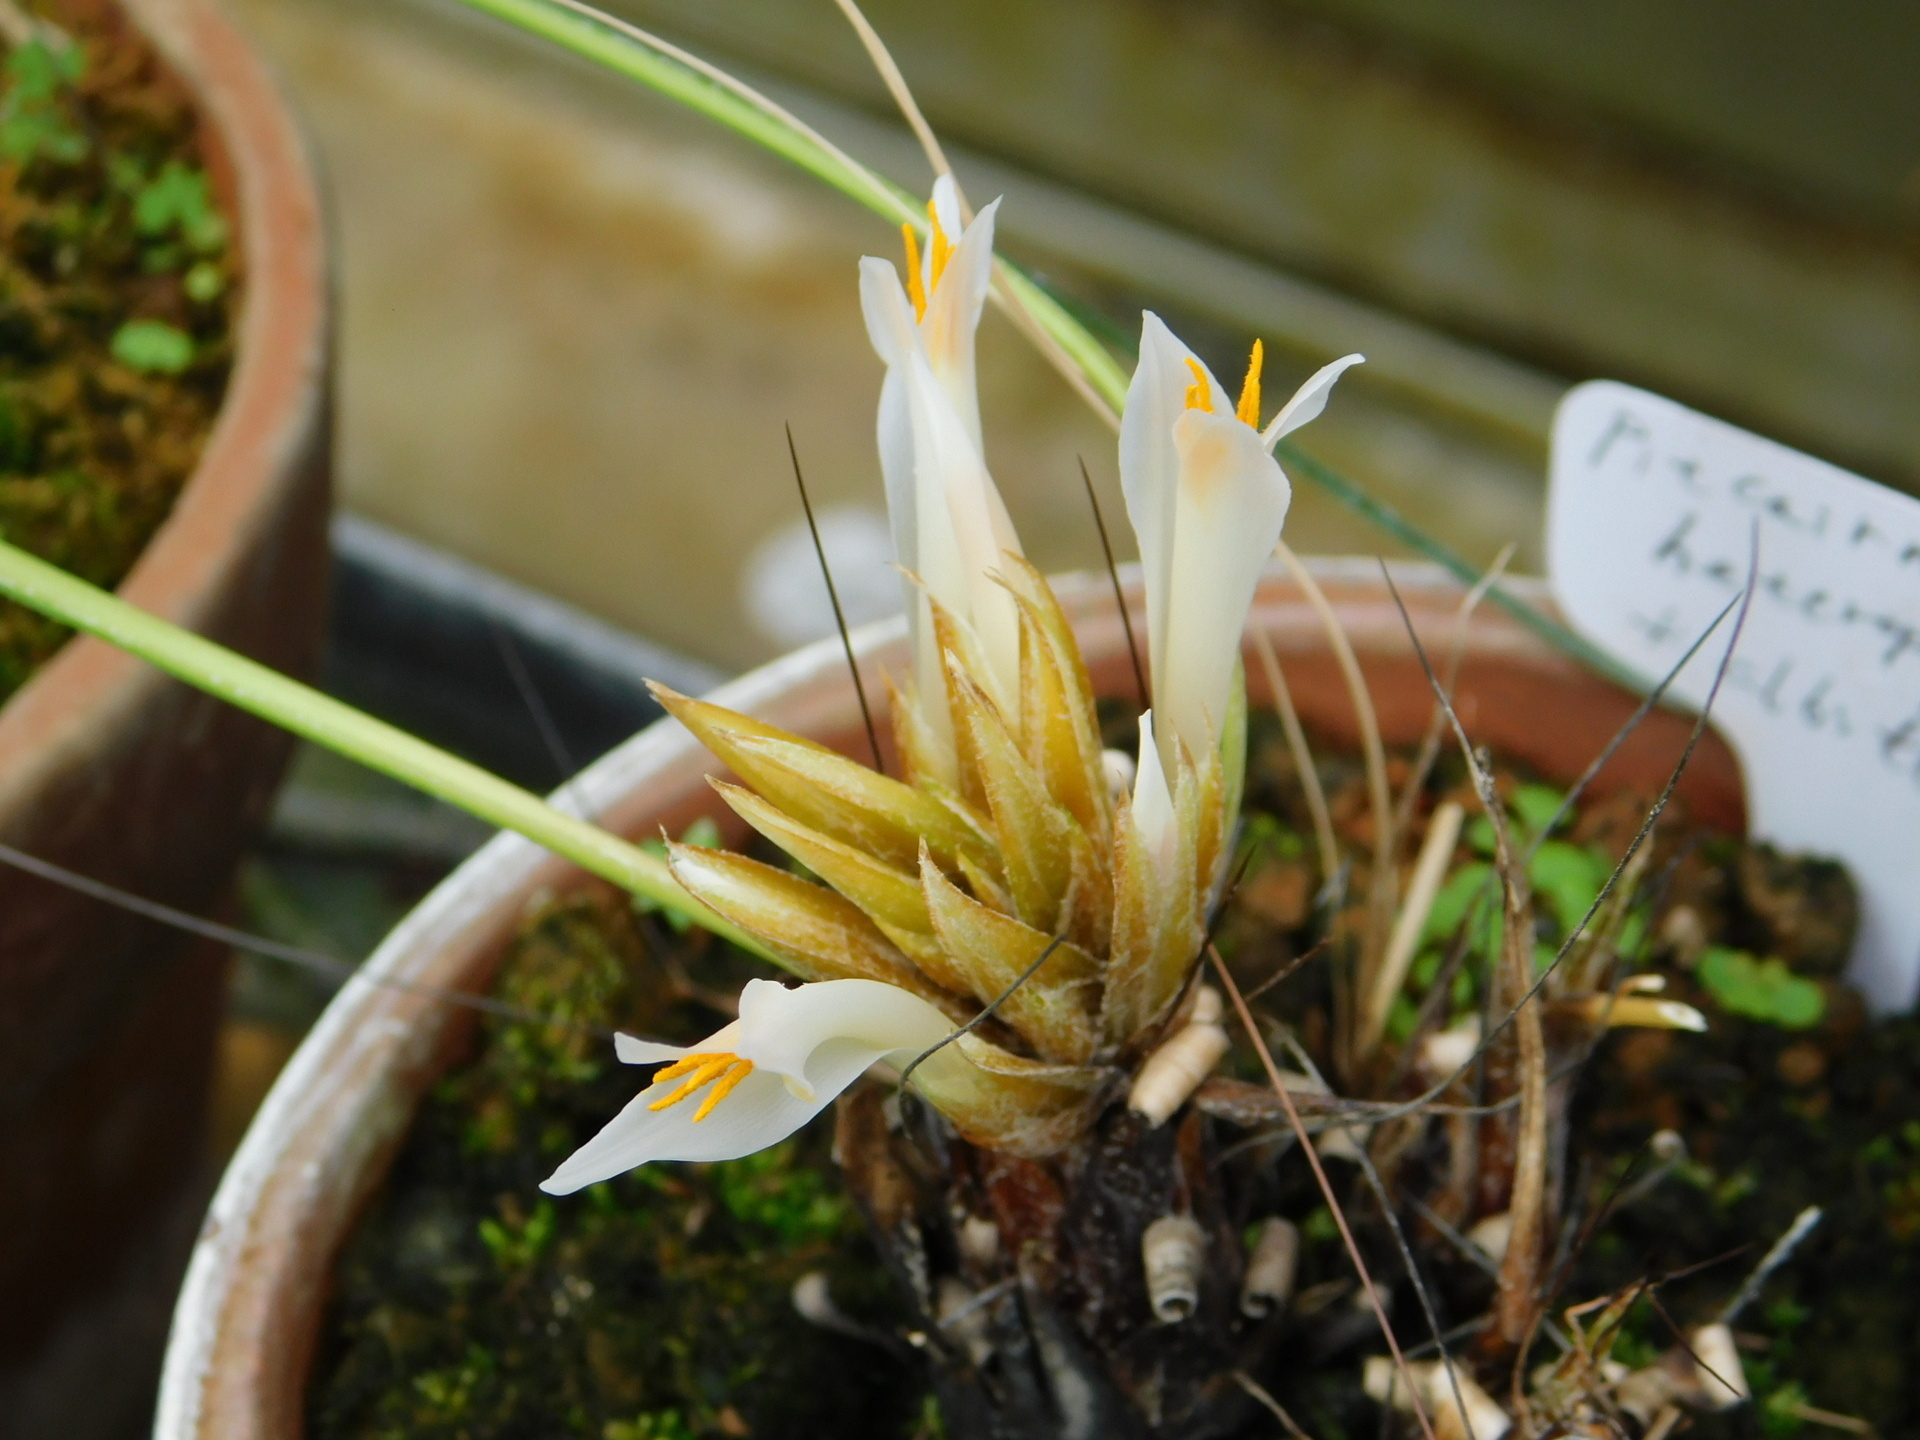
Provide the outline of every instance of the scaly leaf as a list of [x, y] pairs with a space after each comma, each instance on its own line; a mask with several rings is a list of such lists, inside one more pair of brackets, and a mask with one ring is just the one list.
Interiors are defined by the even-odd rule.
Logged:
[[948, 686], [953, 697], [956, 731], [982, 785], [998, 841], [998, 849], [1017, 916], [1029, 926], [1047, 935], [1057, 932], [1073, 873], [1071, 833], [1078, 828], [1063, 807], [1053, 803], [986, 697], [948, 653]]
[[1076, 642], [1049, 585], [1024, 558], [1009, 555], [1006, 559], [1018, 582], [1011, 585], [1020, 614], [1022, 687], [1020, 727], [1025, 753], [1046, 787], [1084, 829], [1104, 862], [1111, 846], [1111, 808], [1101, 761], [1102, 747], [1090, 681]]
[[903, 872], [796, 821], [752, 791], [714, 779], [713, 786], [730, 807], [762, 835], [814, 872], [837, 892], [857, 906], [915, 965], [947, 989], [965, 990], [965, 980], [949, 966], [935, 934], [917, 873]]
[[754, 938], [789, 970], [804, 980], [862, 978], [882, 981], [927, 999], [961, 1020], [972, 1010], [923, 976], [858, 907], [835, 892], [734, 852], [668, 842], [669, 865], [676, 880], [704, 904]]
[[1176, 852], [1163, 867], [1133, 823], [1130, 806], [1123, 800], [1115, 817], [1114, 904], [1113, 934], [1103, 1002], [1102, 1027], [1109, 1045], [1126, 1045], [1159, 1019], [1176, 998], [1203, 940], [1202, 895], [1197, 886], [1193, 832], [1179, 825]]
[[[988, 908], [953, 885], [938, 867], [923, 859], [922, 881], [935, 930], [956, 967], [968, 977], [970, 992], [985, 1004], [1003, 995], [1054, 941], [1052, 936]], [[1071, 943], [1060, 943], [1042, 966], [1007, 997], [996, 1014], [1048, 1059], [1079, 1064], [1091, 1058], [1099, 1042], [1091, 1003], [1098, 988], [1098, 963]]]
[[1014, 1055], [974, 1034], [964, 1035], [915, 1071], [913, 1084], [975, 1145], [1030, 1159], [1041, 1159], [1054, 1154], [1085, 1133], [1114, 1073], [1102, 1067], [1051, 1064]]
[[962, 851], [980, 859], [992, 848], [984, 823], [969, 827], [951, 807], [826, 748], [724, 708], [689, 698], [658, 685], [651, 688], [664, 706], [756, 791], [801, 823], [903, 870], [915, 867], [923, 838], [943, 865], [953, 866]]

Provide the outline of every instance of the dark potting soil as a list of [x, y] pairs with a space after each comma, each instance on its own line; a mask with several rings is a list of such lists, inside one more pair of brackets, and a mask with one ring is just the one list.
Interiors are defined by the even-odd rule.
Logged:
[[[825, 1123], [766, 1154], [720, 1165], [658, 1165], [558, 1202], [539, 1196], [537, 1181], [629, 1100], [639, 1081], [593, 1030], [484, 1019], [477, 1054], [440, 1084], [342, 1258], [308, 1406], [314, 1440], [459, 1437], [932, 1436], [943, 1432], [911, 1343], [912, 1315], [888, 1284], [831, 1161]], [[1613, 1031], [1579, 1074], [1564, 1169], [1562, 1281], [1549, 1313], [1656, 1280], [1630, 1314], [1612, 1358], [1637, 1368], [1713, 1318], [1803, 1206], [1821, 1205], [1826, 1217], [1733, 1323], [1755, 1402], [1723, 1415], [1688, 1415], [1683, 1433], [1705, 1437], [1812, 1435], [1823, 1411], [1895, 1436], [1920, 1432], [1920, 1023], [1871, 1020], [1835, 976], [1851, 935], [1853, 899], [1843, 874], [1702, 832], [1677, 815], [1663, 829], [1624, 951], [1710, 1017], [1710, 1032]], [[579, 895], [531, 913], [493, 993], [536, 1014], [691, 1041], [721, 1021], [701, 997], [731, 995], [755, 963], [697, 933], [677, 934], [612, 898]], [[1361, 1360], [1382, 1348], [1334, 1223], [1300, 1151], [1211, 1120], [1212, 1142], [1246, 1226], [1275, 1213], [1299, 1222], [1305, 1243], [1292, 1311], [1259, 1381], [1314, 1440], [1406, 1433], [1360, 1391]], [[1255, 721], [1243, 844], [1254, 853], [1217, 933], [1240, 984], [1250, 992], [1311, 948], [1317, 925], [1309, 819], [1278, 727]], [[1546, 836], [1533, 867], [1544, 947], [1593, 899], [1641, 812], [1607, 800]], [[1420, 1005], [1457, 1017], [1477, 1007], [1478, 953], [1450, 979], [1439, 955], [1460, 922], [1490, 841], [1470, 823], [1390, 1035], [1411, 1034]], [[1431, 1339], [1395, 1242], [1357, 1165], [1334, 1159], [1328, 1169], [1407, 1348]], [[1483, 1314], [1493, 1283], [1406, 1205], [1399, 1210], [1446, 1328]], [[1312, 960], [1254, 1002], [1327, 1066], [1329, 968]], [[1316, 751], [1344, 848], [1364, 855], [1369, 821], [1358, 763], [1324, 747]], [[817, 1270], [860, 1338], [802, 1322], [791, 1304], [794, 1282]], [[1399, 1154], [1384, 1179], [1396, 1196], [1429, 1193], [1432, 1137]], [[1522, 837], [1552, 809], [1557, 793], [1506, 774], [1502, 788]], [[1440, 765], [1427, 794], [1465, 796], [1459, 768]], [[1685, 1155], [1658, 1160], [1650, 1138], [1664, 1129], [1684, 1138]], [[1241, 1046], [1223, 1069], [1257, 1081], [1258, 1061]], [[1264, 1412], [1243, 1433], [1278, 1433]], [[1472, 1336], [1457, 1335], [1451, 1353], [1469, 1359]], [[1533, 1361], [1558, 1354], [1542, 1337]]]
[[[200, 154], [197, 119], [183, 88], [161, 69], [149, 45], [107, 11], [86, 20], [52, 4], [39, 11], [57, 28], [8, 36], [0, 66], [0, 536], [103, 587], [118, 585], [170, 510], [197, 459], [220, 404], [231, 364], [236, 282], [226, 221], [212, 194]], [[71, 632], [11, 603], [0, 605], [0, 699], [18, 688]]]

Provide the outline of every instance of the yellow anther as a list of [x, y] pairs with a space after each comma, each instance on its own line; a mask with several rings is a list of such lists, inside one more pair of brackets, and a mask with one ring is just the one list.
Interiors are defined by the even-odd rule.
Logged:
[[694, 1114], [692, 1122], [697, 1123], [703, 1120], [725, 1096], [753, 1071], [752, 1061], [738, 1060], [717, 1082]]
[[1257, 429], [1259, 424], [1261, 391], [1260, 380], [1263, 361], [1263, 345], [1257, 338], [1253, 343], [1248, 368], [1236, 410], [1236, 417], [1244, 423]]
[[1189, 410], [1200, 410], [1213, 414], [1212, 389], [1208, 376], [1198, 360], [1188, 356], [1186, 363], [1194, 378], [1193, 383], [1186, 388], [1185, 407]]
[[684, 1082], [671, 1093], [648, 1106], [651, 1111], [665, 1110], [687, 1098], [710, 1082], [718, 1081], [701, 1103], [693, 1117], [695, 1123], [702, 1121], [725, 1096], [752, 1072], [754, 1064], [731, 1053], [710, 1052], [687, 1055], [655, 1072], [655, 1084], [685, 1076]]
[[[693, 1057], [688, 1058], [705, 1060], [685, 1080], [676, 1090], [661, 1099], [650, 1104], [649, 1109], [653, 1111], [664, 1110], [683, 1100], [726, 1071], [735, 1062], [736, 1056], [722, 1055], [715, 1058]], [[687, 1059], [677, 1063], [684, 1067], [687, 1063]]]
[[916, 313], [916, 318], [924, 319], [928, 301], [927, 291], [923, 281], [920, 254], [916, 235], [911, 224], [903, 222], [902, 229], [906, 253], [907, 290]]
[[930, 200], [927, 207], [930, 226], [930, 276], [927, 286], [929, 296], [937, 287], [954, 248], [942, 227], [934, 204]]
[[733, 1057], [723, 1052], [690, 1053], [663, 1067], [653, 1075], [653, 1082], [657, 1083], [672, 1079], [698, 1069], [716, 1060], [725, 1059], [730, 1061]]

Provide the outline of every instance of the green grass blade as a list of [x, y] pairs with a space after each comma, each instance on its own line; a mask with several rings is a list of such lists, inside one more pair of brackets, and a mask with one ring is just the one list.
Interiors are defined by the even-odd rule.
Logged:
[[[1366, 493], [1360, 487], [1284, 439], [1274, 449], [1289, 474], [1304, 476], [1415, 552], [1445, 568], [1470, 588], [1481, 580], [1485, 573], [1447, 546], [1422, 531], [1391, 506]], [[1644, 683], [1611, 657], [1566, 626], [1512, 594], [1497, 583], [1486, 592], [1486, 598], [1565, 653], [1633, 691], [1644, 690]]]
[[0, 542], [0, 594], [76, 629], [101, 638], [189, 684], [302, 737], [450, 803], [491, 824], [514, 831], [636, 895], [643, 896], [754, 953], [773, 960], [763, 946], [691, 898], [674, 879], [664, 861], [605, 830], [560, 811], [532, 793], [247, 658], [141, 610], [13, 546]]
[[[649, 43], [642, 33], [559, 0], [460, 0], [466, 4], [679, 101], [801, 167], [894, 224], [925, 225], [921, 203], [905, 190], [839, 153], [796, 123], [771, 112]], [[1129, 376], [1112, 352], [1039, 281], [1003, 259], [996, 261], [999, 279], [1076, 365], [1092, 389], [1117, 411], [1123, 406]], [[1348, 478], [1284, 441], [1278, 449], [1286, 465], [1391, 537], [1441, 565], [1471, 587], [1485, 573]], [[1496, 585], [1488, 598], [1564, 653], [1636, 690], [1640, 683], [1623, 667], [1561, 623]]]

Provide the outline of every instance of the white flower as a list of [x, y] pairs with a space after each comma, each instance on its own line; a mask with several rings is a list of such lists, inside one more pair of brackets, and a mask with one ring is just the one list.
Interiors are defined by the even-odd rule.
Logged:
[[1157, 873], [1163, 881], [1170, 875], [1176, 859], [1178, 843], [1177, 819], [1170, 786], [1156, 739], [1152, 711], [1146, 711], [1139, 718], [1139, 750], [1130, 810], [1132, 822], [1154, 861]]
[[[568, 1194], [656, 1160], [712, 1161], [736, 1158], [778, 1143], [817, 1115], [876, 1061], [891, 1060], [903, 1067], [956, 1028], [937, 1008], [897, 987], [873, 980], [845, 979], [785, 987], [774, 981], [749, 980], [740, 995], [739, 1018], [696, 1046], [684, 1048], [643, 1041], [623, 1034], [615, 1038], [618, 1056], [625, 1064], [668, 1064], [608, 1125], [564, 1162], [540, 1187], [552, 1195]], [[953, 1046], [934, 1055], [914, 1076], [968, 1064]]]
[[944, 704], [943, 670], [933, 637], [927, 599], [937, 602], [976, 634], [990, 672], [980, 678], [1003, 704], [1018, 694], [1018, 623], [1016, 603], [994, 576], [1005, 552], [1022, 553], [1002, 499], [985, 465], [975, 381], [974, 337], [991, 276], [995, 200], [961, 231], [958, 204], [951, 181], [942, 176], [929, 207], [930, 242], [923, 255], [907, 226], [908, 284], [888, 261], [867, 256], [861, 263], [861, 299], [870, 337], [887, 370], [878, 413], [878, 443], [898, 561], [926, 587], [908, 594], [920, 708], [935, 735], [951, 746], [951, 722]]
[[1167, 772], [1172, 774], [1178, 745], [1199, 761], [1217, 744], [1226, 718], [1242, 633], [1261, 570], [1279, 539], [1290, 500], [1290, 484], [1270, 452], [1281, 437], [1318, 416], [1338, 375], [1363, 358], [1353, 354], [1326, 366], [1309, 379], [1263, 430], [1259, 428], [1261, 348], [1257, 342], [1237, 407], [1201, 361], [1150, 311], [1144, 315], [1140, 356], [1123, 415], [1120, 452], [1122, 486], [1141, 555], [1148, 611], [1149, 654], [1159, 750]]

